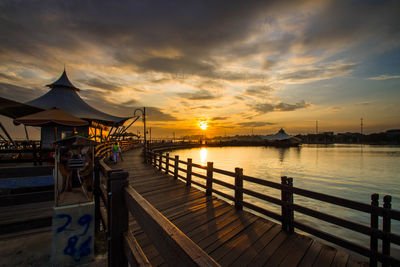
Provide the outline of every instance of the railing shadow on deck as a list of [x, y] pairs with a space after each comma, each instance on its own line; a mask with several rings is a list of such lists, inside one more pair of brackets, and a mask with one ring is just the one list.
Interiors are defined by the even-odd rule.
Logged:
[[129, 212], [137, 222], [157, 249], [160, 254], [169, 265], [192, 266], [220, 266], [214, 260], [165, 217], [128, 184], [128, 173], [121, 170], [114, 170], [105, 164], [103, 160], [97, 160], [95, 170], [95, 181], [94, 185], [95, 201], [95, 228], [97, 233], [100, 229], [100, 221], [107, 232], [108, 252], [108, 266], [127, 266], [128, 262], [132, 266], [152, 266], [142, 249], [129, 228]]
[[[205, 190], [206, 195], [210, 196], [214, 193], [226, 199], [233, 201], [236, 209], [241, 210], [245, 207], [281, 222], [283, 230], [292, 233], [296, 228], [344, 248], [369, 258], [370, 266], [377, 266], [379, 261], [384, 266], [400, 266], [400, 260], [390, 255], [391, 244], [400, 245], [400, 236], [391, 232], [391, 220], [400, 221], [400, 211], [391, 209], [391, 196], [387, 195], [383, 198], [383, 206], [379, 208], [379, 194], [371, 194], [371, 205], [299, 188], [293, 186], [293, 179], [285, 176], [281, 177], [281, 184], [249, 176], [243, 175], [243, 169], [237, 167], [234, 172], [214, 168], [212, 162], [208, 162], [206, 166], [193, 163], [189, 157], [186, 161], [180, 160], [178, 156], [170, 157], [168, 152], [163, 155], [163, 151], [175, 148], [165, 146], [144, 150], [145, 161], [159, 170], [172, 175], [176, 179], [180, 178], [186, 182], [188, 186], [193, 184]], [[294, 203], [294, 195], [296, 195], [366, 213], [370, 215], [370, 227], [312, 209]], [[295, 220], [294, 213], [295, 211], [312, 217], [368, 236], [370, 240], [370, 247], [368, 248], [310, 226]], [[281, 194], [280, 199], [242, 187], [243, 181], [274, 189], [280, 190]], [[263, 208], [243, 200], [244, 194], [266, 202], [272, 203], [281, 207], [281, 214]], [[215, 173], [234, 178], [234, 185], [213, 177]], [[212, 187], [214, 183], [234, 191], [232, 196]], [[204, 180], [205, 184], [192, 180], [193, 176]], [[194, 168], [202, 170], [206, 175], [193, 171]], [[380, 216], [382, 220], [382, 229], [379, 229], [379, 220]], [[382, 244], [381, 250], [377, 247], [380, 239]]]

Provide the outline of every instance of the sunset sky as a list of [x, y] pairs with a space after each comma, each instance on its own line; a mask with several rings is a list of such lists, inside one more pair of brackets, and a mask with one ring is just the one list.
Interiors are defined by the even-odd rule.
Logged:
[[[55, 81], [61, 74], [65, 66], [71, 82], [80, 89], [80, 96], [97, 109], [119, 116], [131, 116], [135, 108], [146, 106], [149, 110], [149, 122], [154, 136], [162, 136], [202, 134], [199, 123], [203, 121], [209, 122], [206, 131], [208, 136], [244, 134], [273, 134], [282, 127], [290, 134], [314, 133], [317, 119], [320, 131], [360, 132], [360, 117], [364, 119], [364, 133], [380, 132], [400, 127], [400, 1], [266, 1], [49, 1], [37, 1], [0, 1], [0, 96], [22, 102], [27, 102], [47, 92], [45, 85]], [[11, 128], [11, 121], [1, 116], [1, 120], [15, 135], [23, 132]]]

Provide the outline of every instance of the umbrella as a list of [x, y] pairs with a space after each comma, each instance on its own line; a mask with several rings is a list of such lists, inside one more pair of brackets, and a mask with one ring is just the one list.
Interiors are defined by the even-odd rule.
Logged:
[[14, 120], [14, 122], [19, 123], [30, 126], [56, 126], [58, 125], [74, 127], [88, 125], [88, 122], [63, 111], [58, 109], [49, 109], [36, 113], [21, 117]]

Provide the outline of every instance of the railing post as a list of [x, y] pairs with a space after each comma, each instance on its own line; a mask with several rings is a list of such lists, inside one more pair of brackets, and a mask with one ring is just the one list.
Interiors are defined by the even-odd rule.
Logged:
[[206, 189], [206, 196], [211, 196], [212, 194], [212, 189], [213, 171], [213, 162], [207, 162], [207, 172]]
[[293, 178], [288, 178], [287, 181], [288, 188], [287, 195], [287, 204], [288, 202], [287, 210], [288, 222], [287, 220], [288, 225], [287, 225], [289, 234], [294, 232], [294, 217], [293, 202], [294, 204], [293, 192], [292, 187], [293, 189]]
[[370, 267], [375, 267], [377, 266], [377, 262], [376, 255], [378, 252], [378, 239], [376, 236], [375, 232], [378, 228], [378, 216], [376, 208], [379, 206], [379, 194], [372, 194], [371, 197], [371, 211], [370, 226], [372, 230], [372, 232], [370, 238], [370, 248], [371, 252], [370, 259]]
[[282, 200], [281, 209], [281, 216], [282, 226], [282, 230], [287, 231], [287, 195], [286, 190], [287, 182], [287, 178], [286, 176], [282, 176], [281, 179], [281, 183], [282, 187], [281, 192], [281, 202]]
[[148, 157], [147, 148], [145, 144], [143, 152], [144, 156], [144, 163], [148, 163]]
[[193, 159], [189, 158], [187, 160], [187, 175], [186, 184], [187, 186], [191, 186], [192, 174], [192, 160]]
[[169, 153], [166, 153], [166, 168], [165, 172], [168, 176], [169, 172]]
[[235, 208], [239, 210], [243, 210], [243, 169], [241, 168], [235, 168]]
[[94, 195], [95, 211], [95, 232], [96, 234], [100, 232], [100, 171], [99, 162], [98, 158], [95, 158], [94, 172], [93, 191]]
[[174, 171], [174, 179], [177, 179], [178, 177], [178, 172], [179, 160], [179, 156], [177, 155], [175, 156]]
[[156, 154], [153, 150], [153, 167], [156, 167]]
[[[390, 213], [389, 212], [391, 208], [391, 203], [392, 197], [389, 195], [385, 195], [383, 199], [384, 203], [383, 204], [383, 208], [385, 209], [383, 215], [383, 223], [382, 227], [385, 234], [389, 234], [391, 231], [391, 219], [388, 213]], [[388, 236], [384, 234], [384, 237], [382, 241], [382, 252], [383, 256], [390, 256], [390, 240]], [[384, 260], [382, 264], [383, 267], [388, 266], [390, 265]]]
[[107, 181], [108, 201], [107, 213], [108, 215], [108, 266], [128, 266], [127, 260], [123, 248], [123, 233], [128, 230], [128, 210], [124, 198], [123, 190], [128, 184], [128, 172], [120, 172], [111, 172], [110, 176]]
[[160, 152], [159, 155], [159, 167], [158, 165], [159, 171], [162, 171], [162, 152]]

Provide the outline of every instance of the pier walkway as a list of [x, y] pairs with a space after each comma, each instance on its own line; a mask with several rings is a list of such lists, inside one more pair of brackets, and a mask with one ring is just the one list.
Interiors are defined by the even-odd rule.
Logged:
[[[134, 149], [123, 154], [123, 161], [110, 167], [129, 172], [129, 184], [167, 218], [215, 260], [223, 266], [359, 266], [369, 265], [356, 256], [350, 255], [346, 252], [321, 243], [309, 237], [295, 233], [289, 234], [281, 230], [281, 225], [247, 212], [238, 210], [233, 206], [224, 201], [211, 196], [206, 196], [204, 192], [192, 187], [187, 187], [185, 183], [157, 170], [150, 165], [144, 164], [140, 149]], [[163, 259], [135, 221], [130, 219], [130, 228], [152, 265], [157, 266], [166, 265]]]

